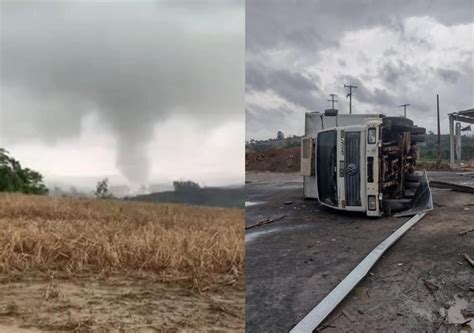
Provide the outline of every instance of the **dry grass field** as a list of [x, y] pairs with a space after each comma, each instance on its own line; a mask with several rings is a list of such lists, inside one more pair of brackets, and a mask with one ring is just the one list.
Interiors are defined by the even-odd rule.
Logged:
[[61, 331], [67, 330], [86, 331], [169, 331], [194, 330], [200, 327], [211, 329], [243, 330], [244, 320], [243, 266], [244, 260], [244, 211], [239, 209], [226, 209], [102, 200], [59, 198], [13, 194], [0, 194], [0, 325], [14, 325]]

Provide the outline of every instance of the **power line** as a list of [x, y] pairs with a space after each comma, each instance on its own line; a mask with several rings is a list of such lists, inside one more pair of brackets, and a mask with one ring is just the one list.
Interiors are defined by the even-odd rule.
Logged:
[[344, 84], [344, 88], [349, 88], [349, 92], [346, 96], [346, 98], [349, 97], [349, 109], [351, 115], [352, 113], [352, 89], [356, 89], [357, 87], [358, 86], [348, 85]]
[[331, 98], [332, 99], [327, 100], [331, 102], [332, 102], [332, 109], [334, 109], [334, 103], [339, 101], [335, 100], [335, 98], [338, 96], [335, 94], [330, 94]]
[[404, 105], [400, 105], [399, 107], [403, 107], [404, 109], [404, 116], [406, 119], [406, 107], [410, 105], [411, 104], [402, 104]]

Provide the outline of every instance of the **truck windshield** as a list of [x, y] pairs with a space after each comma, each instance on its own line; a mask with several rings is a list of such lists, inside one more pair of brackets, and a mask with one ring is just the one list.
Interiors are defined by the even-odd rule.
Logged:
[[317, 141], [317, 174], [318, 194], [320, 202], [322, 202], [332, 206], [337, 206], [337, 178], [336, 163], [337, 141], [336, 130], [332, 131], [322, 132], [318, 134]]

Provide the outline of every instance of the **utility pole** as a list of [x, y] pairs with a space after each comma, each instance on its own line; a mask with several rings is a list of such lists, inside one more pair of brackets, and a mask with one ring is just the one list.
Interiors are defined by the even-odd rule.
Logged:
[[437, 137], [438, 153], [438, 160], [437, 162], [438, 168], [441, 164], [441, 143], [440, 124], [440, 119], [439, 100], [439, 94], [437, 94], [437, 129], [438, 133]]
[[406, 119], [406, 107], [410, 105], [411, 104], [402, 104], [404, 105], [400, 105], [399, 107], [403, 107], [404, 109], [404, 116]]
[[349, 97], [349, 109], [351, 115], [352, 113], [352, 89], [356, 89], [357, 87], [358, 86], [348, 85], [344, 84], [344, 88], [349, 88], [349, 92], [346, 96], [346, 98]]
[[332, 102], [332, 109], [334, 109], [334, 103], [339, 101], [335, 100], [335, 98], [338, 96], [335, 94], [330, 94], [331, 99], [327, 100], [331, 102]]

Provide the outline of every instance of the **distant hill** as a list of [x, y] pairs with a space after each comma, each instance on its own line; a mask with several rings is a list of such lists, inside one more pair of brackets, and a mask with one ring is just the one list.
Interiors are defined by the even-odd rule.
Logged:
[[198, 205], [233, 208], [244, 208], [245, 196], [245, 191], [243, 187], [234, 188], [214, 187], [207, 187], [205, 188], [199, 188], [182, 191], [170, 191], [147, 194], [124, 198], [125, 200], [149, 202], [162, 203], [181, 203], [194, 205]]

